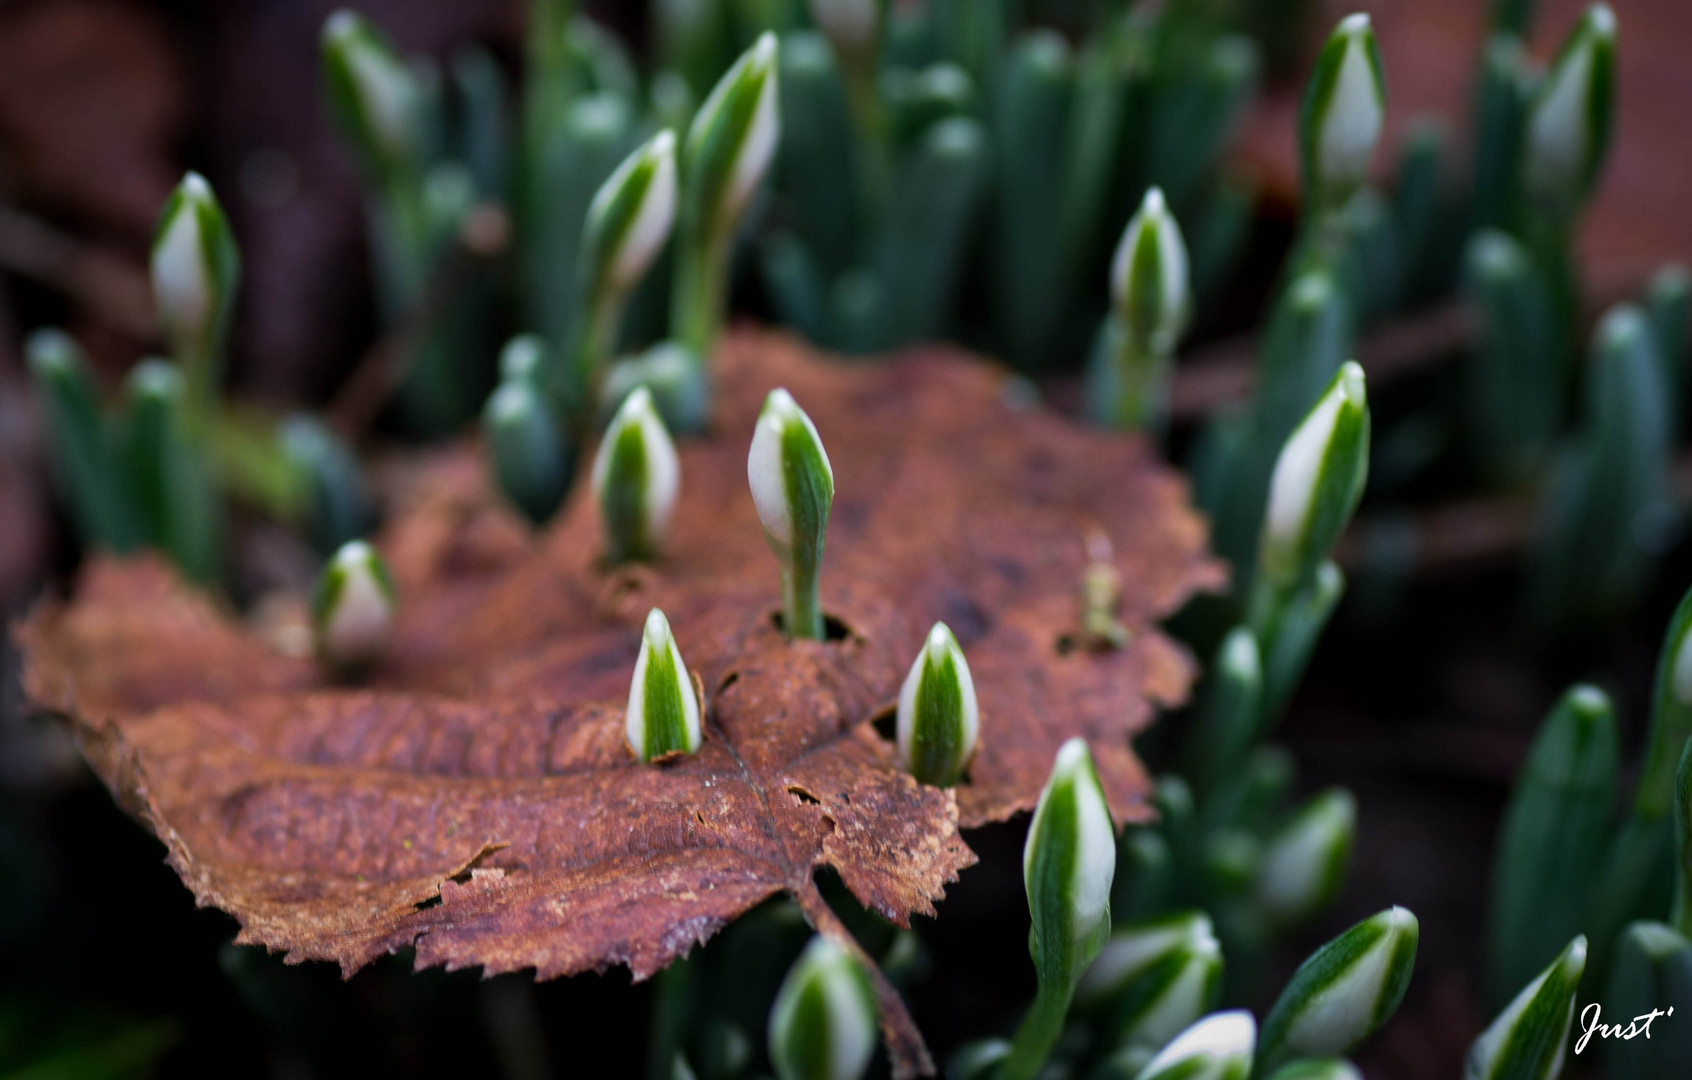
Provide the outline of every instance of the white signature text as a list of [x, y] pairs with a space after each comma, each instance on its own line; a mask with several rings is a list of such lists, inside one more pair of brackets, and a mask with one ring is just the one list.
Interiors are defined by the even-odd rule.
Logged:
[[1575, 1051], [1577, 1055], [1583, 1051], [1591, 1037], [1596, 1034], [1601, 1038], [1615, 1038], [1630, 1040], [1642, 1034], [1649, 1040], [1651, 1034], [1650, 1025], [1656, 1018], [1672, 1016], [1674, 1009], [1672, 1005], [1666, 1010], [1654, 1009], [1648, 1013], [1634, 1017], [1630, 1023], [1602, 1024], [1601, 1004], [1594, 1002], [1581, 1011], [1581, 1037], [1576, 1041]]

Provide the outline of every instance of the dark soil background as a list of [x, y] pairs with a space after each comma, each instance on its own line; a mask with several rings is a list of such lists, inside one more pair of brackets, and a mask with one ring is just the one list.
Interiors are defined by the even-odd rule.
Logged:
[[[17, 343], [34, 326], [62, 323], [82, 339], [112, 381], [153, 343], [143, 269], [154, 215], [184, 167], [205, 171], [229, 208], [246, 263], [230, 371], [237, 394], [286, 405], [323, 403], [374, 335], [358, 187], [319, 102], [316, 40], [330, 0], [8, 0], [0, 5], [0, 610], [10, 619], [74, 567], [75, 552], [49, 500]], [[630, 1075], [642, 1068], [648, 991], [618, 971], [535, 986], [515, 976], [482, 983], [474, 973], [412, 975], [400, 957], [344, 982], [325, 965], [293, 968], [227, 945], [236, 927], [217, 911], [196, 911], [153, 839], [118, 811], [53, 722], [27, 715], [18, 686], [11, 641], [0, 644], [0, 1054], [24, 1029], [64, 1028], [71, 1043], [139, 1021], [169, 1046], [160, 1075], [505, 1075]], [[1338, 907], [1276, 959], [1280, 973], [1340, 927], [1394, 902], [1413, 908], [1423, 925], [1419, 970], [1400, 1015], [1358, 1060], [1373, 1080], [1433, 1080], [1458, 1075], [1463, 1052], [1486, 1019], [1476, 987], [1493, 832], [1511, 779], [1547, 706], [1568, 682], [1591, 677], [1619, 695], [1629, 748], [1639, 744], [1659, 633], [1692, 572], [1692, 551], [1669, 558], [1651, 599], [1624, 628], [1548, 648], [1528, 645], [1516, 631], [1515, 572], [1509, 560], [1463, 563], [1460, 575], [1416, 580], [1397, 605], [1371, 605], [1359, 586], [1328, 633], [1282, 734], [1303, 768], [1302, 790], [1343, 782], [1357, 794], [1362, 821], [1352, 880]], [[1679, 59], [1692, 44], [1692, 6], [1681, 0], [1620, 0], [1623, 111], [1612, 166], [1583, 238], [1594, 293], [1617, 296], [1662, 260], [1692, 258], [1692, 215], [1683, 193], [1692, 162], [1692, 74]], [[972, 835], [981, 858], [923, 930], [935, 962], [909, 994], [918, 1021], [939, 1053], [1010, 1019], [1032, 988], [1020, 872], [1020, 822]], [[1394, 100], [1388, 146], [1412, 111], [1462, 115], [1483, 5], [1471, 0], [1388, 0], [1349, 5], [1374, 11]], [[1275, 88], [1245, 137], [1239, 159], [1278, 193], [1232, 307], [1247, 326], [1288, 231], [1296, 86]], [[440, 0], [362, 0], [358, 4], [407, 48], [435, 51], [470, 37], [491, 44], [515, 71], [523, 4]], [[605, 1], [586, 8], [639, 42], [645, 4]], [[1579, 5], [1545, 0], [1542, 53]]]

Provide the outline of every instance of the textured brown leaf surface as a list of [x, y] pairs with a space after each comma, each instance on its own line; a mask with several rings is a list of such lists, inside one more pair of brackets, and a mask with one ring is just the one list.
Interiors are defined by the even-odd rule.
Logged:
[[[900, 925], [931, 906], [973, 857], [957, 830], [1031, 808], [1058, 745], [1076, 732], [1089, 738], [1118, 821], [1144, 819], [1149, 782], [1128, 744], [1154, 706], [1183, 698], [1193, 665], [1153, 624], [1221, 576], [1181, 484], [1140, 442], [1084, 431], [1038, 410], [1007, 406], [1002, 377], [980, 362], [932, 350], [874, 366], [820, 361], [784, 336], [741, 331], [722, 350], [715, 436], [683, 446], [681, 493], [667, 559], [655, 567], [606, 571], [597, 564], [597, 510], [580, 492], [552, 530], [531, 541], [489, 495], [473, 455], [458, 450], [403, 481], [392, 523], [380, 539], [403, 598], [391, 657], [364, 688], [324, 687], [309, 664], [273, 651], [150, 561], [91, 564], [71, 605], [44, 604], [20, 629], [30, 695], [73, 718], [88, 758], [126, 806], [153, 827], [195, 897], [240, 919], [243, 940], [355, 969], [384, 952], [415, 944], [418, 963], [556, 976], [621, 962], [644, 979], [764, 897], [787, 890], [821, 930], [854, 945], [811, 883], [816, 867], [832, 866], [857, 899]], [[774, 623], [779, 584], [745, 485], [745, 448], [765, 393], [786, 385], [814, 417], [834, 464], [837, 492], [824, 565], [823, 600], [840, 633], [827, 643], [786, 643]], [[876, 728], [933, 620], [949, 623], [969, 656], [982, 706], [982, 743], [967, 783], [951, 793], [912, 782]], [[622, 743], [622, 711], [645, 612], [661, 606], [707, 696], [707, 738], [699, 754], [658, 767], [635, 764]], [[1119, 652], [1072, 648], [1087, 534], [1108, 535], [1124, 582], [1121, 616], [1134, 635]], [[882, 979], [883, 1028], [902, 1073], [928, 1069], [927, 1053], [892, 989]]]

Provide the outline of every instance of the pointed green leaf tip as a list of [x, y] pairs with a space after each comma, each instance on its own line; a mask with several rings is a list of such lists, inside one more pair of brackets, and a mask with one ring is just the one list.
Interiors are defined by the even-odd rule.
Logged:
[[1076, 1005], [1097, 1013], [1109, 1045], [1141, 1047], [1149, 1057], [1210, 1009], [1221, 990], [1222, 952], [1208, 915], [1192, 910], [1133, 924], [1114, 932], [1076, 986]]
[[1522, 176], [1529, 197], [1559, 214], [1571, 213], [1586, 196], [1602, 166], [1609, 142], [1613, 113], [1616, 18], [1610, 6], [1601, 3], [1588, 6], [1565, 41], [1530, 105], [1523, 152]]
[[373, 547], [360, 539], [343, 544], [329, 561], [319, 579], [313, 602], [314, 647], [319, 661], [335, 675], [354, 676], [367, 671], [381, 659], [391, 634], [397, 596], [385, 565]]
[[220, 350], [241, 274], [239, 256], [224, 214], [209, 184], [199, 173], [188, 172], [167, 201], [156, 226], [150, 258], [151, 282], [159, 321], [175, 360], [185, 365], [209, 362]]
[[817, 578], [834, 491], [831, 463], [812, 422], [784, 388], [770, 392], [756, 426], [748, 457], [748, 477], [753, 499], [769, 545], [782, 566], [785, 598], [784, 615], [789, 637], [821, 639], [825, 630], [817, 594]]
[[653, 559], [661, 548], [679, 491], [680, 467], [676, 448], [647, 388], [638, 386], [626, 399], [603, 436], [594, 464], [593, 485], [601, 511], [608, 559], [613, 563]]
[[398, 182], [415, 168], [421, 122], [422, 96], [414, 78], [384, 35], [359, 14], [345, 9], [334, 12], [324, 23], [320, 46], [326, 90], [331, 112], [373, 181], [384, 187]]
[[1351, 195], [1366, 179], [1382, 126], [1385, 104], [1385, 83], [1378, 49], [1369, 15], [1358, 12], [1343, 19], [1324, 45], [1302, 100], [1299, 131], [1307, 199], [1316, 207], [1335, 208]]
[[1162, 354], [1169, 353], [1184, 330], [1191, 307], [1188, 254], [1179, 226], [1169, 211], [1161, 188], [1151, 187], [1125, 230], [1113, 258], [1110, 279], [1113, 306], [1125, 332], [1140, 346]]
[[1353, 360], [1343, 364], [1315, 406], [1288, 439], [1277, 460], [1271, 481], [1260, 552], [1260, 567], [1270, 582], [1281, 589], [1293, 589], [1311, 579], [1332, 549], [1362, 496], [1368, 470], [1370, 422], [1363, 369]]
[[624, 297], [641, 279], [669, 237], [675, 215], [677, 198], [676, 139], [673, 131], [663, 130], [627, 157], [598, 190], [588, 211], [582, 254], [589, 291], [590, 308]]
[[687, 213], [693, 215], [701, 237], [719, 238], [731, 231], [773, 158], [780, 132], [777, 67], [778, 51], [776, 34], [765, 31], [719, 81], [699, 109], [689, 129], [684, 150], [685, 157]]
[[770, 1014], [768, 1037], [770, 1059], [781, 1080], [856, 1080], [864, 1074], [876, 1045], [875, 1003], [870, 985], [858, 963], [843, 947], [820, 935], [813, 938], [782, 982]]
[[1160, 1051], [1136, 1076], [1136, 1080], [1245, 1080], [1251, 1074], [1256, 1040], [1256, 1024], [1250, 1013], [1243, 1010], [1232, 1010], [1207, 1016], [1189, 1027]]
[[1313, 953], [1295, 973], [1264, 1022], [1259, 1048], [1260, 1063], [1265, 1070], [1298, 1058], [1344, 1055], [1357, 1047], [1387, 1021], [1400, 1005], [1412, 974], [1419, 936], [1418, 920], [1405, 908], [1395, 907], [1360, 922]]
[[648, 614], [632, 679], [625, 726], [627, 743], [638, 760], [649, 761], [677, 754], [692, 754], [703, 741], [699, 699], [664, 614], [654, 607]]
[[1587, 939], [1578, 935], [1551, 964], [1520, 992], [1469, 1049], [1462, 1080], [1552, 1080], [1561, 1074], [1576, 1002], [1575, 995], [1586, 964]]
[[954, 635], [944, 623], [936, 623], [904, 681], [898, 701], [896, 731], [900, 756], [907, 769], [919, 782], [947, 788], [958, 782], [973, 755], [978, 737], [979, 716], [975, 691], [968, 664]]
[[1073, 737], [1059, 749], [1049, 778], [1041, 794], [1029, 826], [1024, 853], [1025, 886], [1032, 920], [1031, 951], [1042, 982], [1068, 991], [1098, 953], [1110, 929], [1108, 901], [1115, 868], [1115, 836], [1106, 800], [1085, 740]]

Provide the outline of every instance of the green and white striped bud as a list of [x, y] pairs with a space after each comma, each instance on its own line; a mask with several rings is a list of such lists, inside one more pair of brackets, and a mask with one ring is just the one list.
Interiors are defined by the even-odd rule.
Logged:
[[1382, 127], [1386, 93], [1379, 51], [1368, 14], [1356, 13], [1343, 19], [1324, 45], [1302, 100], [1299, 124], [1300, 143], [1307, 201], [1313, 206], [1332, 210], [1345, 201], [1366, 179]]
[[940, 787], [951, 787], [960, 780], [976, 748], [979, 724], [978, 706], [969, 667], [956, 638], [943, 622], [936, 622], [903, 683], [897, 707], [896, 732], [900, 757], [908, 770], [918, 781]]
[[1340, 787], [1320, 793], [1281, 827], [1265, 846], [1253, 888], [1254, 900], [1265, 917], [1278, 926], [1289, 926], [1304, 921], [1320, 911], [1336, 896], [1345, 879], [1356, 828], [1356, 801], [1350, 793]]
[[386, 37], [358, 13], [344, 9], [334, 12], [324, 24], [321, 40], [322, 63], [331, 112], [360, 157], [364, 168], [378, 185], [387, 186], [400, 182], [419, 166], [423, 99], [415, 74], [402, 61]]
[[590, 311], [604, 303], [622, 301], [645, 274], [667, 240], [674, 221], [677, 197], [676, 140], [673, 131], [663, 130], [627, 157], [601, 186], [589, 207], [583, 238], [582, 257]]
[[1462, 1080], [1553, 1080], [1561, 1074], [1576, 1003], [1575, 994], [1586, 964], [1587, 941], [1584, 935], [1575, 937], [1558, 957], [1518, 994], [1470, 1048], [1466, 1061]]
[[700, 700], [663, 612], [654, 607], [648, 614], [632, 679], [625, 722], [626, 741], [637, 759], [645, 762], [696, 752], [702, 741]]
[[1522, 177], [1527, 196], [1559, 216], [1571, 214], [1586, 197], [1603, 164], [1610, 137], [1613, 115], [1616, 18], [1608, 4], [1598, 3], [1588, 7], [1569, 34], [1529, 107], [1523, 148]]
[[1103, 1032], [1110, 1045], [1144, 1047], [1148, 1057], [1205, 1013], [1220, 994], [1223, 956], [1208, 915], [1190, 910], [1125, 927], [1113, 933], [1076, 987], [1076, 1002], [1082, 1007], [1096, 1007], [1102, 1016]]
[[397, 600], [395, 590], [385, 565], [375, 549], [365, 541], [355, 540], [342, 545], [331, 558], [318, 580], [313, 605], [314, 650], [321, 664], [336, 676], [353, 677], [368, 671], [381, 659], [391, 635]]
[[625, 400], [603, 436], [593, 467], [594, 492], [600, 507], [608, 560], [614, 563], [652, 560], [661, 548], [679, 491], [680, 465], [675, 447], [646, 387], [637, 387]]
[[1272, 476], [1259, 555], [1260, 577], [1271, 587], [1283, 593], [1305, 584], [1328, 556], [1362, 496], [1368, 470], [1370, 427], [1364, 372], [1355, 361], [1343, 364], [1317, 403], [1287, 441], [1278, 458]]
[[1343, 1059], [1330, 1058], [1297, 1061], [1286, 1064], [1269, 1075], [1268, 1080], [1363, 1080], [1363, 1076], [1353, 1064]]
[[1129, 339], [1138, 346], [1164, 356], [1171, 352], [1186, 326], [1191, 307], [1188, 256], [1182, 233], [1158, 186], [1148, 190], [1122, 235], [1112, 261], [1110, 283], [1114, 313]]
[[1033, 923], [1031, 950], [1042, 979], [1070, 991], [1100, 950], [1111, 927], [1108, 902], [1114, 873], [1116, 841], [1106, 799], [1085, 740], [1075, 737], [1062, 744], [1030, 822], [1024, 852], [1025, 887]]
[[768, 1037], [770, 1059], [780, 1080], [856, 1080], [864, 1074], [874, 1051], [877, 1035], [874, 997], [867, 978], [856, 960], [841, 946], [820, 935], [813, 938], [784, 979], [770, 1014]]
[[548, 520], [560, 505], [569, 486], [574, 450], [562, 437], [539, 387], [530, 379], [518, 378], [504, 381], [489, 398], [483, 411], [482, 428], [498, 487], [531, 523], [539, 525]]
[[1418, 919], [1404, 907], [1393, 907], [1358, 923], [1317, 950], [1296, 971], [1265, 1020], [1259, 1045], [1259, 1062], [1267, 1070], [1296, 1059], [1345, 1055], [1360, 1045], [1392, 1016], [1401, 1002], [1412, 976], [1419, 935]]
[[785, 627], [789, 637], [823, 639], [823, 618], [817, 592], [818, 575], [834, 491], [833, 469], [812, 421], [784, 388], [771, 391], [759, 416], [748, 457], [748, 478], [754, 503], [768, 543], [783, 568]]
[[1207, 1016], [1188, 1028], [1161, 1050], [1139, 1073], [1135, 1080], [1245, 1080], [1251, 1074], [1256, 1038], [1256, 1024], [1250, 1013], [1243, 1010], [1232, 1010]]
[[185, 370], [189, 407], [203, 414], [215, 389], [215, 363], [221, 351], [240, 277], [240, 260], [226, 218], [210, 186], [199, 173], [188, 172], [166, 202], [156, 228], [150, 259], [152, 287], [159, 322], [174, 358]]

